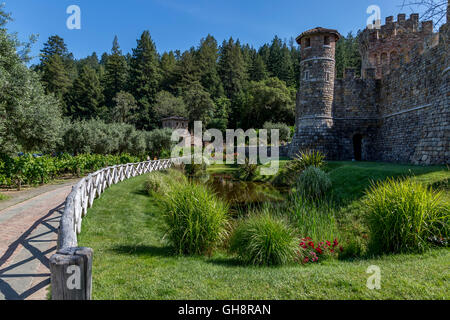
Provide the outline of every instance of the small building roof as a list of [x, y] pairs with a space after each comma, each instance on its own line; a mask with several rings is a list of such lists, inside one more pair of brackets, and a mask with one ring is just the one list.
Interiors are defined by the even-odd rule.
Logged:
[[332, 34], [336, 36], [336, 40], [339, 40], [341, 37], [340, 33], [337, 30], [333, 29], [329, 29], [320, 27], [316, 27], [316, 28], [308, 30], [304, 32], [296, 38], [297, 43], [300, 44], [301, 44], [301, 39], [306, 36], [309, 36], [317, 34], [321, 34], [325, 33]]
[[171, 117], [165, 118], [160, 121], [164, 121], [175, 120], [180, 121], [190, 121], [186, 118], [177, 116], [173, 116]]

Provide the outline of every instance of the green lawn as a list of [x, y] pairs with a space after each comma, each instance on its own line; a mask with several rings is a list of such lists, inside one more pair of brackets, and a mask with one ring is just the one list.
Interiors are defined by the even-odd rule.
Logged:
[[[143, 189], [144, 175], [111, 187], [94, 204], [83, 223], [83, 229], [78, 245], [94, 248], [93, 285], [93, 299], [100, 299], [450, 299], [450, 249], [436, 249], [421, 255], [392, 255], [375, 258], [342, 261], [326, 260], [320, 264], [298, 265], [279, 267], [244, 267], [223, 252], [219, 252], [210, 257], [181, 257], [172, 255], [171, 249], [163, 239], [163, 222], [157, 200], [146, 195]], [[367, 163], [332, 162], [328, 168], [334, 182], [333, 193], [346, 203], [340, 213], [351, 216], [358, 206], [359, 200], [370, 179], [383, 179], [390, 175], [399, 176], [411, 170], [419, 180], [431, 184], [444, 185], [450, 176], [449, 171], [442, 167], [420, 167]], [[371, 265], [377, 265], [382, 269], [381, 290], [369, 290], [366, 286], [367, 277], [366, 270]], [[211, 168], [218, 172], [225, 168]], [[450, 193], [447, 187], [446, 196]]]
[[8, 197], [7, 196], [0, 193], [0, 201], [8, 199]]

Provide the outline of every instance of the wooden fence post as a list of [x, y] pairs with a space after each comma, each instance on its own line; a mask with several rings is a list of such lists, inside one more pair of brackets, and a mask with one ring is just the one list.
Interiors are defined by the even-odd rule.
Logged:
[[92, 266], [93, 250], [90, 248], [85, 248], [73, 248], [59, 251], [50, 258], [51, 284], [51, 288], [52, 300], [91, 300], [92, 286]]

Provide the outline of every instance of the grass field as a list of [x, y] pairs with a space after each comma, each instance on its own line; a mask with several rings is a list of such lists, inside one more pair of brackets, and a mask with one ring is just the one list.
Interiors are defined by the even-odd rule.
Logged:
[[[94, 204], [83, 223], [83, 231], [79, 239], [79, 245], [94, 248], [93, 285], [93, 299], [335, 299], [450, 299], [450, 248], [435, 249], [420, 255], [390, 255], [352, 260], [327, 260], [319, 264], [301, 265], [292, 265], [281, 267], [245, 267], [224, 252], [218, 252], [210, 257], [192, 257], [174, 256], [171, 249], [164, 240], [163, 221], [156, 199], [148, 196], [143, 189], [144, 175], [111, 187]], [[334, 162], [327, 167], [333, 181], [333, 196], [340, 200], [342, 221], [355, 228], [359, 227], [357, 221], [361, 197], [371, 180], [384, 179], [390, 176], [413, 175], [421, 182], [442, 187], [448, 200], [449, 193], [448, 186], [449, 171], [443, 167], [418, 167], [387, 164]], [[381, 268], [381, 290], [369, 290], [366, 286], [367, 279], [370, 275], [365, 272], [371, 264]], [[213, 171], [233, 170], [233, 168], [213, 168]]]
[[0, 201], [8, 199], [8, 197], [0, 193]]

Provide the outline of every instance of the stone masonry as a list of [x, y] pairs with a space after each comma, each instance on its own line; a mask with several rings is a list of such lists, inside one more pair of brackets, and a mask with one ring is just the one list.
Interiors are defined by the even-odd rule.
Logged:
[[300, 88], [297, 96], [296, 119], [296, 130], [293, 141], [289, 148], [289, 156], [294, 156], [299, 150], [308, 149], [320, 150], [331, 160], [362, 160], [422, 164], [450, 164], [450, 112], [449, 108], [450, 92], [449, 85], [450, 71], [449, 56], [450, 10], [447, 11], [447, 23], [442, 26], [438, 33], [434, 33], [432, 20], [419, 23], [419, 14], [413, 14], [407, 19], [405, 14], [399, 14], [396, 21], [391, 17], [386, 18], [386, 24], [379, 29], [365, 29], [360, 36], [360, 48], [362, 59], [361, 78], [355, 77], [355, 70], [347, 69], [342, 79], [336, 79], [335, 70], [335, 46], [340, 37], [339, 31], [319, 27], [302, 33], [297, 39], [301, 49], [301, 71]]

